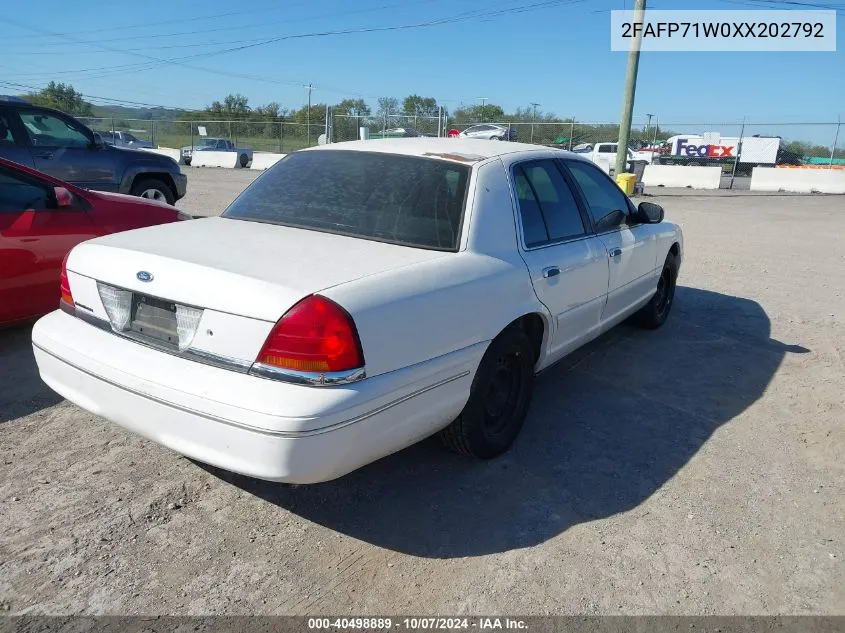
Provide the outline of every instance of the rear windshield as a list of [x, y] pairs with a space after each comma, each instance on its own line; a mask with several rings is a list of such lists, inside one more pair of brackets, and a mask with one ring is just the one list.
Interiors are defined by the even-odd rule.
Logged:
[[468, 166], [435, 159], [371, 152], [332, 150], [293, 152], [266, 172], [239, 196], [224, 213], [223, 217], [277, 224], [430, 249], [455, 251], [458, 247], [469, 173]]

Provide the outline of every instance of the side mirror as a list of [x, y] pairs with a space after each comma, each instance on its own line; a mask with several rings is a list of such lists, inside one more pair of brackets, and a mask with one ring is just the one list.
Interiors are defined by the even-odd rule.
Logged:
[[99, 150], [103, 148], [105, 144], [100, 134], [93, 132], [93, 141], [90, 147], [93, 150]]
[[643, 223], [654, 224], [662, 222], [664, 218], [664, 210], [662, 206], [648, 201], [643, 201], [638, 205], [636, 217], [637, 221]]
[[56, 208], [72, 208], [74, 205], [75, 199], [72, 193], [64, 187], [56, 186], [54, 188], [54, 192], [56, 204]]
[[612, 211], [595, 222], [595, 228], [596, 232], [604, 232], [616, 228], [625, 223], [626, 213], [620, 209]]

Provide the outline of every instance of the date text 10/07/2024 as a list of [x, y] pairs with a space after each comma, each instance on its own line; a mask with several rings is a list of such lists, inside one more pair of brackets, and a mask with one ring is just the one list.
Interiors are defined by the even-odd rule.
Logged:
[[505, 618], [442, 618], [438, 617], [424, 618], [411, 617], [398, 619], [372, 617], [368, 618], [309, 618], [307, 625], [310, 630], [389, 630], [394, 628], [413, 631], [426, 630], [467, 630], [471, 629], [486, 630], [525, 630], [529, 627], [524, 620]]

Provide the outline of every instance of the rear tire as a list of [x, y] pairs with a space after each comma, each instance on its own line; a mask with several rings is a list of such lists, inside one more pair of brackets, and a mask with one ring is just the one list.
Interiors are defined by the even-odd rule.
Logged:
[[515, 440], [523, 425], [533, 392], [534, 376], [534, 354], [530, 340], [522, 329], [512, 327], [507, 329], [492, 341], [483, 357], [472, 383], [469, 400], [458, 418], [440, 432], [439, 436], [444, 445], [452, 451], [481, 459], [491, 459], [507, 451]]
[[172, 206], [175, 202], [175, 195], [171, 188], [161, 180], [153, 178], [144, 178], [138, 180], [134, 183], [129, 195], [155, 200], [162, 201]]
[[190, 166], [191, 164], [191, 158], [184, 158], [183, 161], [186, 166]]
[[662, 326], [667, 319], [674, 301], [674, 297], [678, 272], [678, 265], [677, 258], [671, 251], [667, 256], [657, 284], [657, 288], [653, 297], [646, 305], [633, 315], [633, 324], [646, 329], [656, 329]]

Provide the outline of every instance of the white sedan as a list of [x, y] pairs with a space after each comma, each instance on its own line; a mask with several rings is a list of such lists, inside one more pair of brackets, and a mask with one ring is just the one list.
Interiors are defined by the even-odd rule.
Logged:
[[289, 154], [250, 185], [221, 216], [130, 231], [84, 242], [70, 252], [63, 271], [61, 308], [37, 321], [31, 338], [42, 379], [53, 389], [79, 406], [196, 460], [262, 479], [300, 483], [331, 480], [436, 433], [454, 450], [486, 460], [505, 452], [518, 436], [530, 404], [535, 374], [630, 316], [649, 329], [662, 325], [670, 312], [683, 251], [682, 230], [663, 219], [663, 208], [645, 201], [636, 207], [604, 172], [577, 155], [544, 147], [505, 142], [418, 138], [332, 144]]

